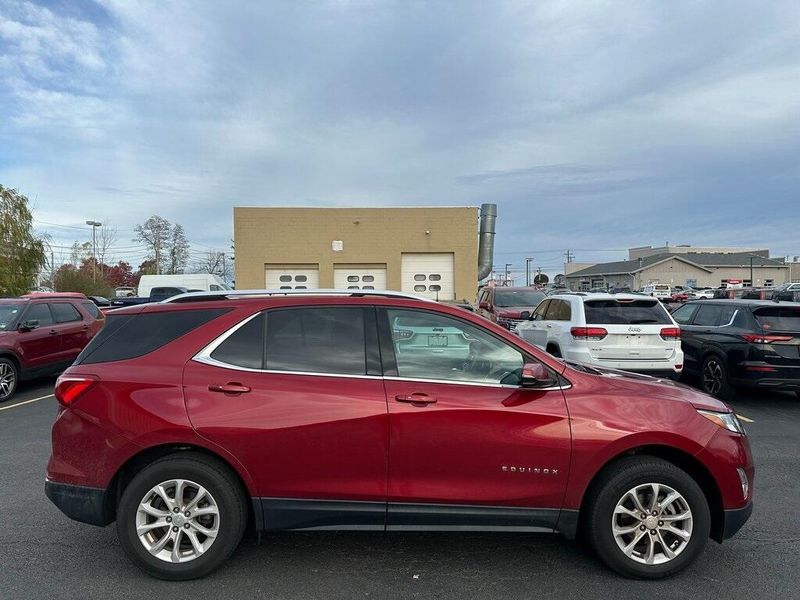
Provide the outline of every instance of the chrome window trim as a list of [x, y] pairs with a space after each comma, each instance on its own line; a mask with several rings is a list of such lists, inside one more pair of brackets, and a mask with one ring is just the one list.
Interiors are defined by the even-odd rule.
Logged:
[[192, 357], [191, 361], [212, 366], [242, 372], [283, 375], [288, 375], [347, 378], [374, 380], [401, 381], [453, 385], [464, 385], [472, 387], [484, 387], [514, 389], [535, 389], [540, 391], [563, 390], [571, 388], [571, 384], [564, 386], [553, 386], [545, 388], [522, 388], [521, 386], [487, 382], [446, 380], [441, 379], [416, 378], [396, 376], [386, 376], [298, 371], [267, 369], [255, 369], [223, 362], [211, 357], [212, 353], [236, 331], [251, 321], [267, 311], [259, 311], [238, 323], [215, 338], [199, 352]]

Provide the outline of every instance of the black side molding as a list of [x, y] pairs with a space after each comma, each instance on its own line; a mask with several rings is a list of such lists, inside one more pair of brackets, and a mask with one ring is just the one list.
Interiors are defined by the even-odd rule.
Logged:
[[507, 507], [471, 505], [412, 503], [389, 503], [386, 530], [391, 531], [504, 531], [553, 532], [559, 517], [560, 509], [536, 509], [520, 507]]
[[262, 528], [268, 530], [314, 529], [319, 530], [384, 530], [386, 519], [386, 502], [330, 500], [267, 498], [253, 499], [260, 504]]
[[114, 520], [114, 516], [106, 490], [81, 486], [59, 483], [46, 480], [45, 485], [45, 494], [65, 515], [76, 521], [98, 526], [106, 526]]
[[724, 527], [722, 536], [722, 540], [728, 539], [734, 536], [741, 528], [744, 525], [751, 515], [753, 510], [753, 503], [751, 502], [746, 506], [739, 509], [730, 509], [724, 510]]

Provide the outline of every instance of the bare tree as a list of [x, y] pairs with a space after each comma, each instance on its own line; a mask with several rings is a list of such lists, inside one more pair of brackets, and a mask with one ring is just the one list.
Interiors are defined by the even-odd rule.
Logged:
[[168, 273], [176, 273], [183, 272], [187, 264], [189, 256], [189, 244], [182, 226], [178, 224], [173, 226], [170, 237], [168, 241]]
[[101, 267], [106, 263], [106, 259], [111, 252], [112, 249], [117, 240], [117, 230], [106, 222], [99, 229], [96, 241], [96, 251], [97, 259]]
[[159, 274], [163, 271], [168, 259], [166, 250], [172, 233], [172, 226], [170, 222], [159, 216], [153, 215], [142, 224], [134, 226], [134, 230], [136, 234], [132, 241], [143, 243], [147, 248], [147, 258], [155, 261], [156, 273]]

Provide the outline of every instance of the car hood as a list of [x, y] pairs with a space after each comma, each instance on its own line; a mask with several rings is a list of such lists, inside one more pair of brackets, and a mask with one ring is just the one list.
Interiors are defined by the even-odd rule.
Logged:
[[575, 363], [567, 363], [569, 367], [587, 374], [612, 380], [615, 386], [621, 387], [665, 400], [680, 401], [687, 402], [697, 409], [719, 412], [733, 412], [726, 404], [706, 394], [688, 386], [671, 380], [645, 375]]
[[511, 318], [521, 318], [521, 314], [524, 310], [531, 314], [535, 309], [535, 307], [525, 306], [514, 306], [512, 307], [505, 307], [497, 309], [497, 315], [499, 316]]

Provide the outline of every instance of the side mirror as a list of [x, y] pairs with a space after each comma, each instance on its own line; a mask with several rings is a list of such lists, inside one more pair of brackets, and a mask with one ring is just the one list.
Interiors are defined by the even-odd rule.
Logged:
[[531, 312], [529, 311], [521, 311], [520, 316], [521, 319], [525, 320], [529, 320], [531, 316]]
[[542, 363], [527, 363], [523, 366], [522, 373], [522, 382], [521, 386], [524, 388], [540, 388], [555, 385], [555, 381], [551, 376], [549, 371]]
[[480, 302], [479, 305], [479, 309], [484, 310], [490, 311], [491, 313], [491, 305], [487, 302]]
[[22, 331], [29, 331], [35, 329], [39, 327], [39, 320], [31, 319], [21, 323], [19, 329]]

